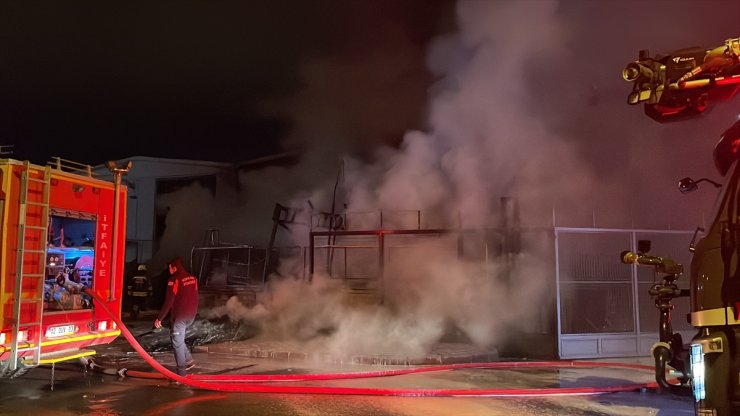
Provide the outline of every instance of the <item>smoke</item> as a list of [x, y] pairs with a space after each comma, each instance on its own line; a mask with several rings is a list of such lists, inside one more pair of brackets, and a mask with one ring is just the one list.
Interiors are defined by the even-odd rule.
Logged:
[[200, 241], [203, 237], [204, 230], [212, 228], [217, 221], [217, 207], [216, 200], [210, 191], [197, 183], [188, 186], [178, 191], [160, 195], [156, 201], [156, 209], [166, 221], [163, 225], [165, 229], [160, 242], [160, 248], [150, 262], [156, 266], [151, 269], [156, 270], [166, 267], [167, 262], [171, 260], [175, 255], [187, 259], [195, 241]]
[[[429, 131], [408, 131], [398, 147], [380, 146], [369, 159], [348, 151], [357, 147], [342, 148], [344, 164], [340, 199], [350, 212], [423, 212], [425, 226], [433, 222], [441, 228], [485, 229], [499, 226], [499, 197], [516, 196], [529, 210], [550, 212], [556, 200], [568, 201], [583, 198], [592, 183], [592, 175], [569, 145], [552, 133], [528, 109], [528, 99], [534, 94], [527, 80], [527, 67], [541, 57], [569, 57], [561, 27], [555, 15], [557, 3], [501, 3], [473, 2], [458, 5], [460, 32], [434, 41], [427, 62], [439, 81], [434, 85], [429, 114]], [[257, 314], [232, 299], [226, 307], [214, 312], [261, 323], [264, 336], [295, 339], [333, 353], [387, 353], [418, 355], [426, 352], [452, 329], [460, 331], [471, 341], [482, 348], [504, 342], [503, 334], [513, 327], [542, 330], [543, 325], [537, 317], [553, 271], [541, 235], [524, 239], [526, 250], [518, 255], [501, 256], [497, 261], [470, 260], [458, 258], [457, 237], [442, 237], [429, 241], [407, 243], [388, 239], [389, 260], [383, 277], [383, 303], [357, 304], [341, 281], [317, 274], [312, 282], [274, 277], [267, 295], [260, 300]], [[254, 196], [268, 174], [273, 184], [277, 173], [294, 176], [298, 179], [323, 177], [322, 185], [289, 200], [297, 207], [308, 198], [318, 209], [329, 209], [333, 197], [331, 168], [308, 175], [304, 174], [316, 165], [310, 155], [337, 149], [339, 145], [313, 148], [300, 165], [289, 170], [253, 172], [241, 180]], [[516, 25], [515, 15], [527, 15], [531, 25], [527, 30]], [[292, 234], [295, 242], [305, 245], [305, 229]], [[325, 117], [317, 117], [313, 108], [309, 119], [331, 124]], [[576, 179], [563, 184], [560, 175]], [[497, 242], [480, 236], [481, 244]], [[306, 131], [325, 131], [314, 125]], [[294, 192], [308, 184], [289, 187]], [[389, 227], [389, 219], [385, 217], [383, 227]], [[353, 229], [366, 225], [353, 222]], [[326, 76], [318, 76], [320, 86]], [[513, 33], [516, 43], [508, 42]]]
[[[255, 214], [247, 227], [243, 210], [226, 227], [261, 239], [269, 233], [269, 214], [275, 201], [289, 201], [289, 205], [319, 210], [342, 209], [356, 213], [423, 212], [422, 227], [481, 230], [500, 226], [500, 197], [516, 197], [522, 210], [521, 219], [524, 226], [681, 227], [695, 226], [707, 202], [678, 200], [669, 193], [680, 166], [711, 176], [710, 146], [702, 148], [690, 140], [700, 134], [718, 137], [718, 131], [700, 132], [709, 122], [685, 130], [657, 125], [623, 102], [630, 87], [619, 79], [619, 71], [648, 40], [628, 32], [630, 41], [608, 39], [603, 33], [614, 25], [611, 2], [461, 2], [456, 5], [458, 32], [433, 39], [425, 61], [435, 80], [430, 89], [426, 128], [409, 131], [397, 141], [383, 128], [400, 123], [398, 117], [385, 124], [382, 103], [394, 101], [391, 93], [411, 65], [410, 60], [385, 58], [412, 56], [413, 46], [399, 42], [388, 54], [372, 53], [349, 62], [336, 58], [318, 58], [304, 64], [305, 90], [288, 103], [269, 103], [268, 110], [283, 108], [295, 115], [296, 127], [286, 146], [302, 155], [297, 165], [252, 171], [241, 176], [242, 204]], [[539, 318], [543, 308], [550, 307], [554, 274], [550, 236], [534, 233], [522, 235], [522, 253], [482, 259], [457, 255], [456, 239], [446, 237], [407, 246], [389, 241], [382, 304], [357, 304], [340, 281], [317, 273], [312, 283], [294, 278], [288, 270], [301, 269], [285, 263], [256, 308], [246, 308], [234, 299], [213, 314], [260, 323], [265, 336], [294, 339], [330, 352], [390, 352], [410, 355], [424, 353], [453, 327], [481, 347], [501, 344], [509, 330], [548, 331], [548, 320]], [[289, 243], [307, 245], [307, 227], [293, 227]], [[662, 12], [655, 6], [634, 14], [653, 23]], [[676, 142], [683, 145], [676, 164], [662, 158]], [[370, 215], [351, 228], [379, 228], [378, 219]], [[685, 156], [701, 151], [708, 156], [705, 164]], [[665, 51], [687, 45], [661, 42], [657, 47]], [[628, 4], [620, 13], [628, 15], [643, 4]], [[497, 240], [483, 234], [477, 243], [494, 245]], [[392, 39], [403, 39], [402, 33], [390, 31]], [[341, 179], [336, 197], [333, 190], [337, 177]], [[721, 41], [728, 35], [720, 35], [706, 43]], [[648, 27], [658, 34], [669, 29]], [[601, 41], [588, 37], [592, 30]]]

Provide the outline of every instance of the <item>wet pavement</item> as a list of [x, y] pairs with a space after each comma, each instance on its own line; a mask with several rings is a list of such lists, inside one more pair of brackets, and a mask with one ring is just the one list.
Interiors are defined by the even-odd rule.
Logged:
[[[370, 415], [377, 416], [396, 415], [421, 416], [478, 415], [609, 416], [646, 415], [671, 416], [694, 415], [690, 398], [659, 394], [650, 391], [567, 397], [526, 397], [518, 398], [352, 396], [285, 394], [223, 393], [200, 390], [171, 384], [167, 381], [136, 378], [122, 378], [89, 372], [84, 374], [72, 365], [58, 365], [53, 392], [50, 387], [50, 368], [33, 369], [21, 379], [3, 381], [0, 393], [0, 415], [26, 415], [31, 408], [35, 415], [204, 415], [215, 416], [241, 414], [269, 416], [284, 415]], [[564, 380], [569, 385], [607, 384], [635, 378], [634, 374], [586, 370], [579, 371], [551, 371], [541, 370], [533, 372], [470, 370], [400, 376], [389, 379], [370, 379], [308, 383], [312, 384], [377, 387], [448, 388], [517, 387], [550, 385], [552, 380]], [[216, 368], [231, 369], [237, 373], [285, 373], [321, 370], [331, 371], [351, 369], [299, 367], [272, 359], [255, 359], [247, 362], [243, 359], [221, 357], [214, 363], [212, 354], [196, 353], [200, 372], [207, 373]]]
[[[396, 415], [477, 415], [550, 415], [599, 416], [646, 415], [670, 416], [693, 415], [693, 403], [687, 388], [685, 395], [663, 394], [650, 390], [583, 396], [541, 396], [496, 398], [484, 397], [427, 397], [349, 396], [300, 394], [224, 393], [201, 390], [173, 384], [166, 380], [115, 376], [91, 371], [83, 372], [84, 367], [74, 363], [56, 365], [52, 390], [50, 366], [32, 369], [23, 378], [0, 381], [0, 415], [26, 414], [33, 408], [33, 415], [205, 415], [213, 416], [238, 414], [261, 415], [371, 415], [375, 416]], [[652, 371], [632, 369], [598, 368], [530, 368], [526, 369], [467, 369], [378, 378], [281, 383], [285, 385], [360, 387], [396, 389], [468, 389], [608, 386], [652, 382]], [[293, 374], [368, 371], [405, 368], [410, 366], [388, 364], [400, 358], [385, 354], [356, 356], [338, 359], [316, 351], [302, 350], [300, 344], [254, 339], [197, 346], [194, 350], [197, 374]], [[108, 368], [125, 368], [144, 371], [152, 370], [122, 338], [108, 346], [100, 347], [96, 362]], [[464, 344], [444, 344], [425, 357], [411, 358], [407, 361], [428, 360], [443, 362], [486, 361], [484, 352]], [[166, 351], [153, 353], [156, 360], [171, 369], [174, 364], [173, 353]], [[150, 331], [148, 320], [131, 324], [134, 335]], [[641, 358], [618, 361], [649, 364], [649, 360]]]

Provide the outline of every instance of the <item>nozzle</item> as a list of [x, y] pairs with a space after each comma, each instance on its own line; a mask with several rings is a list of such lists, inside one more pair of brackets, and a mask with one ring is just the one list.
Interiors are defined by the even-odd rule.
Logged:
[[650, 256], [629, 251], [623, 251], [620, 256], [623, 263], [628, 264], [635, 264], [651, 266], [656, 266], [656, 268], [659, 272], [679, 275], [683, 273], [683, 266], [668, 257]]
[[635, 81], [638, 77], [640, 72], [639, 73], [639, 68], [636, 68], [636, 65], [631, 64], [624, 68], [622, 73], [624, 80], [631, 82]]
[[629, 251], [623, 251], [621, 254], [621, 259], [623, 263], [627, 264], [631, 264], [652, 265], [659, 266], [664, 264], [664, 259], [660, 257], [654, 256], [649, 256]]
[[633, 82], [641, 78], [648, 80], [652, 78], [654, 73], [652, 69], [645, 65], [638, 62], [631, 62], [622, 70], [622, 75], [625, 80], [629, 82]]
[[64, 287], [64, 289], [71, 293], [81, 293], [85, 291], [85, 286], [79, 283], [70, 280], [67, 274], [63, 273], [59, 273], [56, 278], [56, 283], [60, 286]]
[[621, 261], [625, 264], [632, 264], [636, 263], [639, 257], [640, 256], [635, 253], [630, 251], [623, 251], [620, 255]]

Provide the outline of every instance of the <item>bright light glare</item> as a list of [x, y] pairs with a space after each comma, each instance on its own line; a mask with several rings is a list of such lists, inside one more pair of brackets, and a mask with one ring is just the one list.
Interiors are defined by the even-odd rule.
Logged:
[[690, 357], [691, 361], [691, 370], [693, 382], [693, 391], [695, 399], [697, 402], [706, 398], [705, 383], [705, 365], [702, 344], [691, 344], [691, 353]]

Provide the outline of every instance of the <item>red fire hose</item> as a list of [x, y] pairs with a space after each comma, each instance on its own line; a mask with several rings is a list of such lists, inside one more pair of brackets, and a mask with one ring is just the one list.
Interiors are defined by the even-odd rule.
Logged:
[[[155, 360], [143, 349], [123, 323], [110, 310], [100, 297], [90, 290], [85, 290], [97, 303], [117, 324], [124, 336], [147, 363], [169, 379], [194, 387], [207, 390], [230, 392], [273, 393], [400, 396], [421, 397], [459, 397], [492, 397], [562, 395], [584, 395], [631, 391], [657, 388], [656, 382], [599, 387], [529, 388], [473, 389], [411, 389], [365, 388], [322, 386], [279, 386], [259, 383], [348, 379], [392, 376], [417, 373], [472, 368], [537, 368], [542, 367], [571, 368], [575, 367], [604, 368], [624, 368], [654, 371], [653, 366], [621, 363], [556, 361], [544, 362], [503, 362], [454, 364], [379, 371], [346, 373], [309, 374], [299, 375], [292, 374], [276, 375], [189, 375], [184, 377], [170, 371]], [[152, 373], [127, 371], [125, 375], [152, 378], [161, 378]]]

